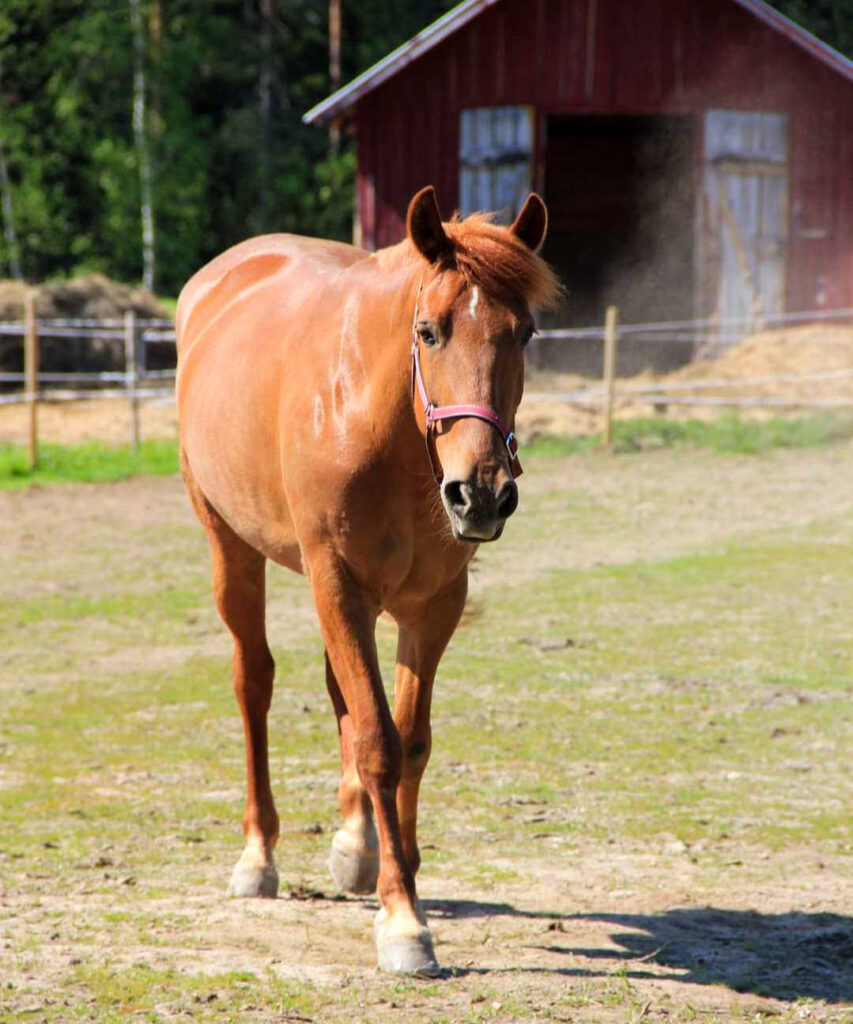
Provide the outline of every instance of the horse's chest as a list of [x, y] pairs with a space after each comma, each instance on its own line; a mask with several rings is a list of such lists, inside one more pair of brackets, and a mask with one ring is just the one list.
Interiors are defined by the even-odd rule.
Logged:
[[421, 603], [429, 600], [460, 574], [470, 557], [468, 551], [458, 551], [458, 545], [449, 546], [434, 538], [430, 541], [418, 535], [417, 527], [390, 524], [377, 533], [370, 558], [363, 565], [363, 579], [382, 607], [393, 615], [406, 616]]

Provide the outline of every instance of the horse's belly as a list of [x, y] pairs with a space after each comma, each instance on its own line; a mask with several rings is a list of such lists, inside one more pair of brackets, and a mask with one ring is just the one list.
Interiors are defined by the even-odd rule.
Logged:
[[272, 375], [260, 375], [243, 361], [230, 359], [226, 371], [217, 358], [218, 342], [211, 341], [190, 353], [181, 371], [178, 394], [181, 429], [181, 442], [192, 476], [206, 498], [239, 537], [267, 557], [295, 571], [302, 571], [302, 559], [291, 513], [282, 482], [277, 423], [277, 387]]
[[194, 468], [199, 460], [194, 460], [190, 447], [187, 457], [194, 474], [206, 498], [239, 537], [252, 547], [273, 561], [297, 572], [303, 572], [302, 556], [288, 509], [270, 501], [269, 495], [242, 489], [239, 474], [231, 473], [226, 462], [212, 469], [204, 463], [201, 472]]

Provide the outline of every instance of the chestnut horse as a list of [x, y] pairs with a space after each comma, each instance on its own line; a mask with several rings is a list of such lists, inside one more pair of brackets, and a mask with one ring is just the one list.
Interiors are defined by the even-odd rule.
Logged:
[[[406, 241], [373, 254], [339, 243], [285, 235], [267, 235], [236, 245], [199, 271], [182, 290], [177, 313], [182, 470], [190, 498], [211, 543], [215, 605], [234, 638], [233, 682], [244, 724], [247, 770], [244, 850], [233, 872], [230, 891], [237, 896], [276, 896], [278, 879], [273, 856], [279, 825], [269, 779], [266, 719], [272, 696], [274, 667], [265, 632], [265, 566], [268, 559], [308, 577], [326, 649], [326, 683], [337, 719], [342, 765], [339, 800], [343, 821], [332, 842], [330, 869], [337, 885], [354, 892], [377, 892], [381, 905], [374, 928], [380, 968], [431, 977], [439, 971], [414, 879], [420, 863], [416, 834], [418, 788], [430, 753], [430, 703], [436, 667], [463, 611], [467, 588], [467, 567], [480, 542], [496, 540], [517, 504], [516, 475], [520, 472], [512, 430], [523, 387], [523, 348], [535, 329], [530, 309], [552, 303], [559, 289], [553, 273], [536, 254], [546, 233], [547, 213], [541, 198], [531, 194], [511, 228], [499, 227], [482, 214], [442, 224], [432, 187], [420, 191], [409, 204]], [[380, 612], [390, 613], [399, 627], [393, 715], [380, 676], [374, 632]]]

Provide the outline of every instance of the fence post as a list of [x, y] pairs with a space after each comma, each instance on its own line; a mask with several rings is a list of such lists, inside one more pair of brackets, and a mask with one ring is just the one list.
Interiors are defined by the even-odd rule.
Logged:
[[24, 366], [26, 398], [28, 409], [28, 460], [30, 469], [34, 470], [38, 464], [38, 392], [39, 350], [35, 308], [35, 290], [31, 288], [26, 291], [25, 303]]
[[612, 444], [612, 427], [614, 396], [614, 384], [617, 349], [617, 325], [618, 311], [616, 306], [607, 306], [605, 322], [604, 351], [604, 363], [603, 372], [605, 393], [604, 402], [603, 444], [608, 445]]
[[134, 450], [138, 450], [140, 442], [139, 402], [137, 390], [138, 379], [136, 332], [135, 314], [133, 310], [127, 310], [124, 316], [125, 379], [125, 384], [128, 394], [131, 418], [131, 439]]

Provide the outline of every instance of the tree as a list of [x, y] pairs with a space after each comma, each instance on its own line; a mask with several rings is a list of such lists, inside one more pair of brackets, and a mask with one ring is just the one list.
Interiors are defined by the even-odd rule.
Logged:
[[129, 0], [134, 49], [132, 119], [139, 171], [141, 232], [143, 273], [142, 278], [144, 287], [150, 291], [154, 290], [155, 258], [155, 242], [154, 215], [152, 201], [152, 170], [146, 111], [146, 52], [141, 5], [141, 0]]
[[849, 57], [853, 57], [853, 0], [771, 0], [772, 6], [822, 40]]

